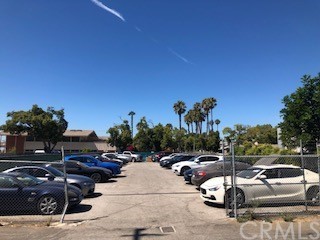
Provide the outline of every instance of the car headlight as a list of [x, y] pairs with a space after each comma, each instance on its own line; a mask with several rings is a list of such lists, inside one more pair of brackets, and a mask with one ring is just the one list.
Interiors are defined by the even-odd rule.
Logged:
[[84, 186], [87, 186], [93, 184], [90, 182], [84, 182]]
[[214, 186], [208, 189], [210, 191], [216, 191], [222, 187], [221, 185], [216, 185], [218, 186]]
[[175, 167], [179, 167], [181, 165], [175, 165]]

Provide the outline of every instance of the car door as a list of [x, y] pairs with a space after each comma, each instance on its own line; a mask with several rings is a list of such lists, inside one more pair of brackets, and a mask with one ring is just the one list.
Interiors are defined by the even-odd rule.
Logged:
[[72, 174], [78, 174], [82, 173], [82, 169], [80, 165], [77, 164], [77, 162], [70, 161], [66, 161], [66, 169], [67, 173]]
[[278, 195], [279, 191], [279, 187], [278, 182], [279, 182], [280, 174], [278, 169], [268, 169], [263, 171], [262, 171], [253, 179], [249, 179], [250, 183], [245, 185], [246, 191], [250, 200], [257, 200], [261, 201], [261, 203], [267, 202], [274, 201], [279, 198]]
[[214, 156], [202, 156], [204, 157], [200, 157], [199, 160], [201, 167], [215, 162], [219, 160], [219, 158]]
[[21, 191], [19, 185], [10, 177], [5, 176], [1, 176], [0, 179], [0, 202], [1, 202], [0, 206], [0, 210], [4, 211], [5, 210], [18, 210], [23, 208], [22, 204], [20, 203], [27, 199], [22, 198], [24, 197], [20, 194]]
[[299, 168], [281, 168], [283, 169], [279, 169], [280, 173], [280, 178], [278, 183], [279, 185], [277, 189], [279, 191], [278, 194], [281, 200], [286, 200], [290, 199], [291, 201], [294, 200], [303, 200], [305, 197], [304, 193], [303, 174], [303, 170]]
[[50, 180], [50, 181], [54, 180], [55, 176], [53, 175], [48, 171], [44, 169], [40, 168], [27, 168], [28, 170], [28, 174], [37, 178], [41, 180], [46, 181]]

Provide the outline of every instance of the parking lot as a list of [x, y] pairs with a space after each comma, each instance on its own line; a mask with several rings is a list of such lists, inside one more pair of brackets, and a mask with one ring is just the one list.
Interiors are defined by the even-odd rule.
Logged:
[[[51, 219], [47, 216], [9, 216], [1, 217], [2, 222], [18, 221], [19, 219], [24, 221], [15, 231], [10, 227], [3, 226], [1, 231], [5, 239], [25, 239], [26, 234], [32, 239], [39, 239], [38, 233], [47, 239], [57, 239], [61, 235], [65, 239], [77, 239], [80, 235], [81, 239], [104, 237], [112, 238], [135, 239], [139, 236], [148, 237], [152, 239], [156, 236], [175, 239], [179, 236], [183, 239], [187, 239], [190, 234], [199, 234], [205, 238], [215, 225], [221, 226], [231, 221], [226, 217], [224, 208], [215, 208], [205, 205], [199, 196], [199, 192], [193, 186], [185, 184], [182, 178], [175, 175], [169, 170], [161, 169], [157, 163], [131, 163], [123, 167], [122, 174], [116, 178], [112, 178], [109, 182], [96, 184], [95, 196], [86, 198], [82, 201], [81, 205], [68, 213], [65, 218], [65, 224], [56, 224], [60, 216], [55, 216]], [[28, 217], [32, 221], [38, 221], [37, 226], [25, 228]], [[46, 231], [41, 226], [45, 225], [49, 220], [52, 221], [50, 228], [46, 227]], [[32, 230], [32, 234], [27, 232]]]
[[[181, 177], [177, 176], [170, 170], [163, 169], [156, 163], [130, 163], [123, 167], [122, 174], [106, 183], [97, 183], [95, 196], [85, 198], [78, 207], [67, 213], [63, 224], [59, 224], [60, 214], [52, 217], [36, 215], [30, 216], [0, 216], [1, 228], [1, 239], [88, 239], [196, 239], [242, 239], [240, 232], [241, 225], [234, 220], [226, 217], [226, 213], [223, 207], [205, 205], [194, 186], [186, 184]], [[259, 230], [253, 224], [244, 226], [247, 233], [259, 232]]]

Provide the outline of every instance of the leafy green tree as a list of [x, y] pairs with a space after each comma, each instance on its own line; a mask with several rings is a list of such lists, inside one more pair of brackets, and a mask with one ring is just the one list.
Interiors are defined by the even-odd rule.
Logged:
[[206, 136], [206, 144], [205, 144], [207, 152], [208, 151], [214, 152], [218, 152], [218, 151], [220, 147], [220, 141], [219, 132], [217, 131], [215, 132], [210, 132], [209, 135]]
[[279, 124], [279, 126], [281, 129], [281, 139], [284, 145], [290, 147], [294, 147], [299, 145], [299, 140], [302, 140], [303, 143], [312, 142], [319, 142], [320, 138], [320, 74], [317, 75], [319, 76], [313, 77], [306, 75], [301, 78], [302, 86], [300, 87], [293, 93], [284, 97], [282, 101], [284, 108], [279, 112], [284, 121]]
[[249, 127], [247, 130], [246, 136], [244, 137], [246, 141], [249, 141], [253, 143], [266, 144], [277, 144], [277, 131], [276, 127], [272, 127], [272, 125], [268, 124], [264, 124], [266, 125], [258, 125], [254, 127]]
[[138, 131], [134, 138], [134, 144], [135, 148], [139, 151], [149, 151], [153, 149], [153, 144], [152, 140], [153, 136], [153, 130], [149, 128], [149, 125], [145, 117], [142, 117], [136, 126]]
[[163, 125], [159, 123], [159, 124], [154, 127], [153, 130], [152, 141], [153, 143], [154, 151], [160, 151], [162, 150], [161, 146], [161, 142], [163, 138], [164, 133], [164, 129]]
[[38, 141], [42, 141], [44, 146], [44, 152], [49, 153], [53, 150], [57, 143], [63, 139], [63, 134], [66, 130], [68, 126], [68, 122], [64, 119], [64, 109], [56, 110], [52, 107], [48, 107], [46, 111], [34, 104], [30, 110], [26, 111], [16, 111], [8, 112], [7, 115], [8, 119], [5, 124], [1, 126], [3, 130], [12, 134], [16, 134], [27, 133]]
[[174, 104], [173, 109], [174, 107], [174, 112], [179, 115], [179, 128], [181, 131], [181, 117], [184, 112], [185, 114], [186, 108], [186, 106], [184, 102], [182, 101], [178, 101]]
[[249, 127], [249, 126], [244, 125], [240, 124], [236, 124], [235, 126], [234, 124], [234, 129], [232, 129], [229, 127], [227, 127], [223, 129], [223, 133], [225, 136], [225, 137], [230, 144], [231, 141], [235, 141], [236, 145], [242, 145], [245, 140], [245, 134], [246, 134]]
[[109, 128], [107, 132], [109, 135], [109, 137], [107, 141], [111, 146], [114, 146], [121, 151], [125, 150], [131, 143], [132, 145], [131, 130], [129, 124], [127, 120], [124, 120], [122, 124], [118, 125], [116, 125], [113, 127]]
[[174, 141], [173, 132], [173, 128], [171, 124], [167, 124], [164, 128], [164, 133], [163, 138], [161, 142], [161, 147], [163, 150], [167, 150], [169, 151], [177, 149], [177, 145], [175, 139]]

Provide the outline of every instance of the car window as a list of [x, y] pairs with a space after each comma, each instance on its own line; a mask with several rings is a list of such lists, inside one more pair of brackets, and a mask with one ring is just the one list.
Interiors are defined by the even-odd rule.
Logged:
[[17, 185], [14, 180], [9, 177], [0, 177], [0, 188], [17, 188]]
[[69, 160], [72, 160], [81, 161], [81, 157], [70, 157]]
[[268, 179], [280, 178], [280, 173], [279, 169], [270, 169], [266, 170], [264, 173], [263, 171], [263, 176], [264, 174], [267, 178]]
[[30, 168], [29, 170], [29, 174], [35, 177], [45, 177], [47, 173], [48, 174], [49, 174], [46, 170], [35, 168]]
[[218, 157], [212, 156], [207, 156], [206, 161], [217, 161], [220, 159]]
[[206, 161], [206, 157], [200, 157], [198, 158], [199, 162], [205, 162]]
[[282, 169], [279, 169], [281, 178], [288, 178], [302, 176], [303, 174], [303, 170], [299, 168], [286, 168]]
[[78, 164], [75, 162], [68, 162], [67, 160], [66, 165], [66, 167], [69, 168], [78, 168]]

